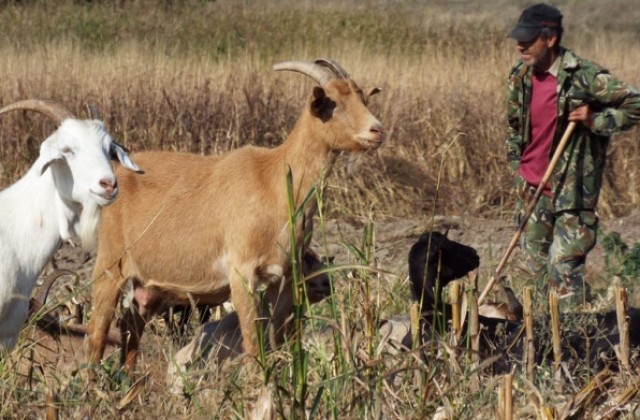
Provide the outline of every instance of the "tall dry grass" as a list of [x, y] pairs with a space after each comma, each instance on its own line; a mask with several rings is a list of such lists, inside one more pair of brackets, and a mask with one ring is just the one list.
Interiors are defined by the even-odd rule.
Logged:
[[[269, 2], [184, 0], [119, 1], [0, 1], [0, 105], [28, 97], [56, 98], [84, 116], [84, 102], [96, 103], [112, 135], [131, 150], [162, 149], [214, 154], [247, 144], [277, 145], [291, 128], [312, 85], [303, 76], [273, 73], [270, 66], [278, 61], [326, 56], [338, 59], [361, 85], [383, 87], [370, 106], [389, 132], [387, 142], [379, 151], [352, 159], [341, 157], [330, 179], [322, 217], [353, 217], [369, 223], [384, 217], [423, 219], [435, 214], [510, 217], [513, 199], [505, 159], [505, 80], [516, 55], [513, 45], [504, 35], [527, 2], [470, 0], [418, 2], [409, 0], [330, 1], [326, 2], [279, 0]], [[486, 378], [480, 391], [469, 391], [471, 372], [466, 353], [458, 354], [440, 343], [434, 343], [433, 364], [411, 355], [395, 356], [377, 348], [381, 338], [369, 333], [360, 353], [356, 344], [342, 341], [357, 327], [368, 332], [378, 318], [406, 312], [409, 296], [403, 267], [395, 277], [360, 271], [336, 276], [338, 298], [313, 310], [309, 323], [311, 330], [334, 329], [327, 345], [306, 344], [306, 351], [291, 345], [263, 357], [263, 371], [250, 370], [241, 359], [216, 372], [210, 365], [186, 378], [188, 399], [169, 395], [161, 378], [173, 354], [169, 336], [149, 334], [142, 365], [150, 371], [149, 380], [129, 385], [116, 368], [117, 357], [105, 360], [102, 388], [86, 393], [81, 360], [73, 374], [34, 372], [24, 379], [12, 361], [29, 359], [28, 346], [0, 362], [0, 417], [39, 417], [51, 393], [64, 416], [77, 416], [84, 405], [92, 406], [95, 417], [222, 418], [245, 417], [267, 382], [275, 397], [276, 411], [281, 415], [344, 418], [360, 417], [421, 418], [442, 410], [454, 418], [495, 417], [498, 378]], [[558, 1], [566, 16], [566, 45], [578, 53], [603, 64], [627, 81], [639, 87], [640, 11], [628, 1]], [[605, 215], [621, 215], [640, 204], [638, 129], [616, 137], [612, 145], [601, 209]], [[24, 173], [37, 154], [40, 141], [53, 129], [43, 117], [21, 114], [0, 116], [0, 188], [8, 185]], [[550, 372], [539, 368], [534, 386], [517, 375], [515, 402], [524, 416], [543, 412], [557, 401], [566, 401], [576, 389], [568, 386], [566, 395], [553, 395]], [[347, 247], [351, 260], [361, 264], [375, 264], [373, 227]], [[203, 382], [200, 378], [206, 371], [212, 375]]]
[[[342, 164], [331, 181], [328, 214], [364, 217], [372, 208], [381, 217], [420, 217], [432, 208], [438, 164], [446, 161], [442, 187], [448, 199], [440, 201], [438, 212], [507, 216], [512, 198], [504, 154], [504, 81], [516, 56], [512, 42], [504, 37], [508, 26], [518, 17], [520, 3], [451, 2], [425, 5], [402, 1], [322, 4], [277, 1], [265, 6], [251, 2], [159, 1], [151, 2], [9, 2], [0, 15], [3, 36], [0, 42], [1, 104], [28, 97], [50, 97], [63, 101], [80, 114], [85, 101], [97, 102], [112, 134], [134, 151], [161, 148], [214, 154], [245, 144], [273, 145], [280, 142], [292, 125], [311, 85], [300, 76], [274, 73], [269, 67], [277, 61], [328, 56], [338, 59], [362, 85], [383, 87], [383, 92], [371, 106], [388, 129], [388, 141], [381, 150], [350, 165], [357, 175], [346, 173]], [[565, 44], [575, 51], [605, 65], [632, 84], [640, 84], [636, 65], [640, 52], [633, 46], [640, 32], [633, 20], [638, 13], [619, 0], [616, 17], [593, 13], [616, 9], [594, 1], [563, 4], [568, 28]], [[637, 130], [618, 137], [613, 146], [601, 208], [604, 215], [620, 215], [639, 205]], [[50, 129], [33, 115], [26, 124], [20, 118], [4, 116], [0, 137], [0, 186], [5, 186], [20, 176], [35, 157], [38, 143]]]

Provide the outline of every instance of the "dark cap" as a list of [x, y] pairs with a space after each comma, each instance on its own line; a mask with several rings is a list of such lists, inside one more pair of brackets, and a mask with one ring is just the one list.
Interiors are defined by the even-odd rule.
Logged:
[[520, 42], [527, 42], [536, 38], [544, 27], [555, 28], [562, 28], [562, 15], [560, 11], [554, 7], [546, 4], [540, 3], [529, 7], [523, 11], [514, 29], [507, 36], [513, 38]]

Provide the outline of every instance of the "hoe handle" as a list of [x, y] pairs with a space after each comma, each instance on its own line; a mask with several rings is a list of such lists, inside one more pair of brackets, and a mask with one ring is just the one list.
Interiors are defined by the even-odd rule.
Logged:
[[485, 287], [478, 300], [478, 305], [482, 304], [490, 290], [491, 290], [500, 274], [504, 268], [512, 252], [515, 248], [522, 233], [542, 194], [544, 187], [549, 180], [576, 126], [576, 122], [571, 121], [568, 125], [555, 151], [543, 177], [538, 186], [532, 199], [526, 209], [524, 216], [505, 253], [498, 265], [494, 273]]

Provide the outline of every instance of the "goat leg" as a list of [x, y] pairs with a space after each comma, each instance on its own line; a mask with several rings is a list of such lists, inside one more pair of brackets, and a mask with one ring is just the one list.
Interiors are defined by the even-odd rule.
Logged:
[[230, 287], [231, 291], [231, 300], [235, 308], [238, 315], [243, 341], [243, 348], [245, 353], [253, 358], [258, 355], [258, 347], [257, 322], [259, 322], [258, 315], [257, 304], [253, 290], [253, 281], [237, 272], [232, 275]]
[[125, 281], [118, 281], [107, 276], [103, 276], [95, 280], [92, 294], [93, 308], [93, 314], [88, 325], [87, 331], [89, 336], [89, 343], [88, 360], [90, 364], [95, 365], [99, 364], [103, 356], [107, 343], [106, 338], [109, 333], [111, 324], [115, 316], [115, 310], [120, 299], [122, 292], [120, 285]]
[[147, 323], [159, 310], [162, 305], [162, 300], [158, 294], [141, 286], [134, 286], [134, 298], [131, 306], [122, 319], [121, 328], [121, 335], [123, 344], [122, 349], [122, 361], [124, 365], [124, 370], [130, 378], [133, 377], [136, 365], [137, 357], [140, 345], [140, 341]]

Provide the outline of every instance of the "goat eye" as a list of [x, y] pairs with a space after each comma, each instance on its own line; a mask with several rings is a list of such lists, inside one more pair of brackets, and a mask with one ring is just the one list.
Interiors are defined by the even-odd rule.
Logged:
[[62, 149], [62, 153], [65, 154], [72, 154], [73, 152], [70, 147], [65, 147], [63, 148]]

